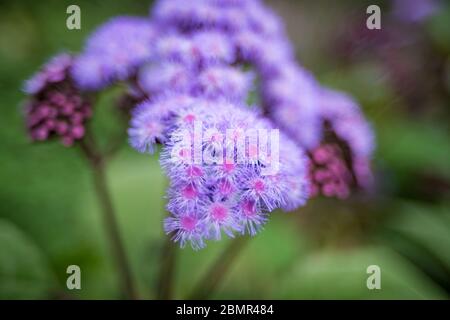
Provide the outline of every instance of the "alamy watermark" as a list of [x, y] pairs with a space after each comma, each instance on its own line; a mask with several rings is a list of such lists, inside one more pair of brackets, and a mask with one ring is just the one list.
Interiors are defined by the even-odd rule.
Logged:
[[81, 29], [81, 10], [79, 6], [77, 5], [71, 5], [67, 7], [66, 12], [69, 15], [66, 20], [66, 25], [69, 30], [74, 30], [74, 29], [78, 30]]
[[80, 290], [81, 288], [81, 270], [79, 266], [77, 265], [69, 265], [66, 270], [66, 273], [69, 274], [69, 275], [66, 281], [66, 285], [69, 290], [75, 290], [73, 289]]
[[280, 133], [278, 129], [226, 129], [225, 134], [221, 131], [214, 128], [204, 129], [202, 121], [194, 121], [193, 125], [193, 129], [186, 129], [176, 136], [176, 147], [172, 148], [171, 157], [172, 161], [186, 164], [213, 165], [242, 164], [257, 163], [262, 164], [261, 175], [274, 175], [279, 171]]
[[371, 5], [367, 7], [366, 12], [366, 13], [371, 15], [366, 19], [366, 27], [370, 30], [379, 29], [377, 30], [381, 29], [381, 10], [379, 6], [377, 5]]
[[367, 274], [371, 275], [367, 278], [366, 285], [369, 290], [373, 290], [375, 289], [380, 290], [381, 288], [381, 268], [377, 265], [369, 265], [366, 270]]

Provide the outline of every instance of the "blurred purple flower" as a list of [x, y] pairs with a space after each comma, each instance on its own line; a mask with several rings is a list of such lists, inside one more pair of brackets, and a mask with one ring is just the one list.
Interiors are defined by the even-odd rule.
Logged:
[[88, 38], [83, 52], [77, 59], [73, 67], [73, 76], [76, 82], [82, 89], [93, 90], [98, 90], [108, 85], [112, 82], [120, 80], [125, 80], [134, 74], [139, 66], [152, 58], [154, 54], [153, 42], [156, 36], [155, 29], [148, 19], [136, 17], [123, 16], [114, 18], [102, 25]]
[[269, 114], [273, 121], [291, 135], [293, 139], [306, 148], [310, 148], [316, 146], [319, 142], [321, 133], [318, 92], [319, 85], [311, 74], [306, 71], [295, 64], [284, 63], [280, 65], [276, 75], [275, 76], [264, 78], [262, 86], [262, 93], [263, 99]]
[[50, 59], [48, 63], [42, 67], [42, 69], [29, 79], [25, 83], [24, 87], [24, 91], [28, 94], [33, 95], [38, 93], [42, 90], [48, 85], [63, 81], [66, 77], [68, 68], [72, 65], [73, 59], [71, 55], [66, 53], [62, 53], [57, 55]]
[[233, 45], [225, 34], [217, 31], [201, 31], [192, 35], [192, 50], [193, 54], [198, 55], [198, 58], [202, 63], [207, 65], [213, 63], [221, 63], [232, 64], [235, 60], [235, 53]]
[[[219, 240], [224, 235], [231, 237], [244, 234], [255, 235], [261, 230], [274, 210], [294, 211], [304, 204], [310, 195], [346, 197], [357, 187], [368, 188], [371, 184], [370, 161], [374, 147], [374, 134], [355, 101], [345, 94], [320, 87], [314, 76], [295, 61], [295, 51], [286, 35], [282, 20], [259, 0], [158, 0], [149, 19], [136, 17], [116, 17], [101, 26], [89, 37], [82, 53], [76, 59], [66, 54], [55, 57], [25, 84], [25, 91], [31, 96], [26, 109], [27, 124], [32, 140], [46, 140], [54, 136], [60, 137], [65, 145], [70, 145], [84, 136], [84, 124], [91, 114], [91, 106], [79, 90], [99, 90], [119, 81], [125, 81], [129, 87], [122, 104], [127, 111], [131, 102], [139, 104], [131, 111], [129, 142], [137, 151], [153, 153], [159, 143], [163, 146], [159, 160], [171, 183], [167, 192], [169, 217], [165, 219], [164, 230], [182, 247], [189, 243], [194, 249], [204, 248], [207, 240]], [[416, 6], [417, 12], [426, 12], [425, 7]], [[260, 107], [246, 105], [255, 100]]]
[[355, 188], [369, 189], [372, 184], [372, 177], [370, 167], [370, 161], [374, 147], [374, 134], [369, 124], [363, 117], [361, 111], [355, 101], [344, 93], [324, 88], [321, 90], [319, 107], [323, 124], [324, 132], [321, 145], [311, 150], [310, 155], [311, 160], [310, 165], [311, 196], [320, 194], [331, 197], [347, 198]]
[[59, 137], [62, 143], [67, 146], [71, 146], [75, 141], [83, 138], [85, 131], [85, 121], [91, 117], [92, 111], [90, 103], [85, 99], [74, 85], [69, 73], [74, 59], [70, 55], [63, 53], [52, 58], [41, 70], [25, 83], [25, 92], [30, 95], [25, 107], [26, 123], [29, 134], [32, 141], [41, 141], [48, 140], [54, 137]]
[[408, 22], [421, 22], [425, 20], [436, 12], [439, 7], [439, 1], [433, 0], [393, 0], [393, 9], [392, 9], [394, 16], [403, 21]]
[[[295, 210], [306, 203], [307, 197], [321, 193], [327, 196], [347, 197], [355, 186], [367, 185], [370, 178], [369, 162], [373, 148], [372, 132], [357, 106], [351, 98], [333, 91], [322, 89], [312, 74], [297, 64], [293, 48], [286, 36], [282, 21], [258, 0], [202, 0], [186, 3], [179, 0], [157, 1], [152, 17], [161, 30], [155, 45], [157, 58], [140, 71], [138, 82], [141, 88], [152, 98], [137, 107], [133, 113], [129, 134], [131, 145], [141, 152], [153, 152], [157, 142], [163, 145], [160, 162], [170, 181], [167, 210], [172, 214], [165, 222], [165, 230], [183, 247], [189, 242], [194, 249], [204, 248], [205, 240], [219, 240], [223, 234], [230, 237], [240, 234], [255, 235], [267, 221], [271, 212], [277, 209], [288, 211]], [[251, 132], [276, 130], [279, 137], [279, 150], [260, 149], [266, 141], [258, 136], [256, 148], [251, 142]], [[256, 95], [261, 107], [246, 108], [247, 99]], [[267, 175], [267, 170], [275, 164], [279, 169]], [[245, 149], [239, 148], [238, 141], [243, 138]], [[224, 159], [233, 154], [230, 164]], [[302, 148], [309, 150], [306, 156]]]
[[188, 32], [201, 29], [215, 29], [230, 32], [240, 29], [248, 24], [246, 15], [242, 9], [248, 1], [204, 0], [199, 0], [187, 2], [182, 0], [160, 0], [154, 6], [152, 14], [153, 19], [159, 24], [171, 28], [176, 28], [183, 32]]
[[[128, 130], [130, 145], [140, 152], [148, 152], [153, 153], [156, 143], [164, 143], [168, 140], [170, 132], [179, 120], [183, 116], [180, 112], [185, 110], [192, 106], [195, 101], [192, 97], [185, 95], [163, 95], [163, 96], [149, 100], [143, 102], [133, 110], [131, 122]], [[188, 115], [184, 115], [187, 119], [189, 119]]]
[[185, 247], [186, 243], [189, 242], [193, 249], [196, 250], [203, 248], [205, 245], [204, 239], [205, 227], [205, 222], [198, 217], [195, 213], [191, 212], [185, 212], [169, 217], [164, 220], [164, 232], [173, 234], [172, 238], [174, 241], [179, 243], [182, 248]]
[[252, 88], [253, 77], [251, 73], [240, 71], [238, 68], [229, 66], [212, 66], [201, 72], [197, 80], [198, 84], [196, 85], [197, 93], [209, 98], [225, 97], [231, 99], [235, 99], [244, 102]]
[[140, 69], [138, 76], [138, 81], [140, 88], [150, 96], [160, 94], [166, 91], [173, 93], [190, 93], [193, 86], [193, 82], [195, 78], [191, 69], [192, 68], [187, 67], [182, 64], [173, 62], [164, 62], [166, 63], [150, 64]]

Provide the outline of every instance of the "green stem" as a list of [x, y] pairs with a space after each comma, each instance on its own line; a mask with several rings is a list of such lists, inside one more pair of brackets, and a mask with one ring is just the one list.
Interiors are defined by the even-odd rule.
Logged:
[[93, 180], [96, 193], [103, 216], [103, 220], [110, 244], [111, 249], [116, 262], [120, 277], [122, 290], [126, 296], [127, 299], [137, 299], [137, 293], [132, 278], [131, 269], [127, 258], [117, 222], [115, 212], [107, 185], [106, 180], [106, 166], [104, 157], [98, 150], [91, 136], [87, 139], [81, 141], [80, 145], [82, 150], [90, 165]]
[[171, 240], [169, 236], [166, 236], [165, 244], [162, 248], [161, 255], [161, 261], [159, 275], [157, 290], [157, 298], [161, 300], [168, 300], [173, 298], [173, 286], [175, 275], [176, 250], [176, 246]]
[[214, 291], [218, 288], [221, 282], [224, 278], [233, 263], [248, 241], [248, 237], [238, 237], [233, 239], [213, 264], [194, 290], [189, 299], [205, 299], [209, 298]]

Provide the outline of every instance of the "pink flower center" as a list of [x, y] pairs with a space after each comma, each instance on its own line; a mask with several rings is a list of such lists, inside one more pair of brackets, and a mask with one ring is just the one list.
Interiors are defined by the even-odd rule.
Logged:
[[213, 73], [208, 73], [207, 76], [208, 82], [213, 85], [216, 85], [217, 83], [217, 78], [215, 74]]
[[263, 192], [265, 189], [265, 184], [263, 180], [259, 179], [255, 181], [253, 185], [254, 190], [259, 193]]
[[213, 219], [219, 221], [223, 221], [228, 215], [228, 210], [224, 205], [218, 204], [213, 204], [211, 208], [211, 215]]
[[229, 164], [225, 163], [223, 166], [223, 168], [224, 172], [228, 173], [232, 172], [235, 168], [235, 165], [233, 163]]
[[242, 207], [242, 211], [246, 217], [247, 216], [250, 217], [255, 215], [256, 213], [255, 206], [254, 202], [250, 201], [244, 201], [241, 206]]
[[191, 200], [196, 198], [198, 193], [197, 194], [197, 190], [191, 185], [188, 185], [183, 189], [182, 194], [185, 198]]
[[154, 135], [156, 135], [160, 133], [160, 126], [157, 124], [153, 122], [149, 122], [146, 126], [147, 134], [151, 136]]
[[190, 123], [194, 122], [196, 118], [197, 117], [193, 114], [187, 114], [183, 119], [185, 122]]
[[193, 46], [191, 49], [191, 53], [193, 57], [198, 57], [200, 55], [200, 51], [197, 47]]
[[186, 169], [187, 171], [187, 175], [190, 177], [201, 177], [203, 174], [203, 172], [201, 168], [197, 166], [191, 166]]
[[197, 219], [193, 217], [187, 216], [180, 218], [180, 222], [181, 228], [187, 231], [193, 231], [195, 228], [197, 223]]
[[192, 151], [186, 148], [183, 148], [185, 149], [181, 149], [179, 152], [179, 155], [180, 157], [185, 159], [189, 158], [191, 154], [190, 154], [191, 152], [189, 151]]

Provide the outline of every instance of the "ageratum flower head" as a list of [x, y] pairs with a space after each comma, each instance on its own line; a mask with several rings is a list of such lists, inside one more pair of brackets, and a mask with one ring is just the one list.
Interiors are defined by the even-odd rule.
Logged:
[[163, 93], [167, 93], [171, 94], [178, 93], [190, 94], [194, 96], [203, 96], [213, 99], [222, 97], [226, 97], [230, 99], [245, 100], [253, 87], [254, 78], [252, 72], [243, 72], [240, 68], [227, 65], [212, 65], [199, 71], [190, 67], [180, 63], [167, 61], [157, 64], [150, 64], [141, 69], [138, 76], [138, 81], [140, 88], [150, 96], [154, 96]]
[[374, 139], [373, 132], [369, 124], [364, 118], [357, 103], [350, 97], [343, 93], [322, 87], [320, 94], [319, 107], [321, 115], [323, 130], [322, 144], [310, 151], [311, 160], [310, 167], [311, 195], [321, 194], [327, 196], [336, 196], [340, 198], [347, 198], [353, 188], [369, 188], [373, 182], [370, 167], [370, 161], [374, 147]]
[[74, 65], [72, 74], [78, 86], [81, 88], [89, 90], [97, 90], [103, 88], [115, 81], [126, 80], [134, 74], [139, 66], [151, 59], [154, 53], [153, 42], [156, 36], [156, 31], [148, 19], [136, 17], [123, 16], [114, 18], [98, 28], [88, 39], [83, 52], [77, 59]]
[[188, 95], [175, 94], [169, 94], [160, 96], [143, 102], [133, 110], [132, 119], [128, 130], [130, 145], [140, 152], [148, 152], [153, 153], [157, 143], [165, 144], [169, 138], [170, 134], [180, 121], [193, 121], [193, 115], [189, 115], [189, 109], [193, 104], [194, 98]]
[[248, 16], [248, 20], [249, 28], [253, 31], [257, 33], [261, 34], [266, 37], [281, 38], [285, 37], [284, 34], [284, 25], [279, 16], [278, 16], [271, 10], [267, 7], [262, 4], [261, 1], [242, 1], [245, 5], [245, 10]]
[[24, 89], [25, 93], [32, 95], [37, 94], [41, 91], [47, 86], [56, 83], [61, 82], [65, 79], [67, 75], [67, 71], [72, 64], [73, 60], [72, 56], [66, 53], [62, 53], [57, 55], [50, 59], [50, 61], [42, 67], [42, 69], [29, 79], [25, 82]]
[[210, 30], [212, 31], [200, 31], [190, 35], [183, 34], [178, 32], [170, 32], [161, 36], [156, 43], [156, 54], [158, 61], [167, 60], [182, 63], [187, 66], [191, 67], [201, 67], [206, 65], [222, 63], [229, 64], [235, 62], [235, 53], [233, 45], [229, 40], [226, 35], [221, 32]]
[[276, 75], [264, 79], [263, 84], [263, 100], [270, 117], [302, 146], [309, 148], [317, 145], [321, 134], [320, 117], [318, 105], [318, 84], [312, 75], [297, 65], [284, 63], [278, 67]]
[[192, 35], [192, 54], [203, 64], [221, 63], [232, 64], [235, 60], [235, 53], [233, 45], [229, 40], [229, 39], [223, 32], [215, 31], [199, 31]]
[[[277, 209], [288, 211], [295, 210], [304, 204], [310, 192], [345, 198], [356, 183], [361, 186], [369, 175], [370, 143], [370, 131], [359, 111], [354, 112], [349, 99], [324, 93], [314, 76], [295, 61], [295, 52], [285, 33], [282, 21], [258, 0], [202, 0], [186, 2], [179, 0], [159, 0], [151, 16], [160, 31], [155, 46], [155, 58], [139, 73], [138, 84], [151, 98], [138, 106], [133, 113], [129, 132], [131, 145], [141, 152], [154, 152], [156, 144], [162, 144], [161, 164], [170, 180], [167, 209], [170, 213], [164, 224], [165, 231], [183, 247], [189, 243], [195, 250], [204, 247], [207, 241], [244, 234], [255, 235], [268, 220], [270, 213]], [[247, 101], [257, 100], [260, 107], [246, 107]], [[357, 129], [349, 129], [354, 124]], [[309, 150], [305, 156], [303, 149]]]
[[198, 76], [195, 87], [194, 93], [210, 98], [225, 97], [233, 100], [244, 101], [253, 88], [253, 74], [249, 72], [245, 72], [236, 67], [228, 66], [212, 66], [202, 71]]
[[[294, 49], [286, 34], [281, 19], [258, 0], [158, 0], [150, 18], [117, 17], [100, 26], [89, 38], [82, 53], [75, 58], [65, 54], [55, 57], [25, 84], [25, 90], [30, 96], [26, 110], [27, 126], [32, 140], [45, 140], [58, 136], [64, 144], [70, 145], [84, 136], [84, 124], [91, 114], [91, 104], [79, 90], [100, 90], [119, 81], [127, 82], [129, 92], [123, 101], [125, 106], [137, 104], [131, 113], [129, 142], [137, 151], [154, 153], [157, 145], [163, 145], [160, 161], [170, 181], [167, 197], [170, 216], [164, 221], [164, 230], [183, 247], [189, 243], [195, 250], [204, 247], [207, 241], [245, 234], [255, 235], [268, 220], [270, 213], [278, 209], [295, 210], [304, 204], [309, 195], [321, 194], [345, 199], [355, 187], [367, 187], [371, 180], [370, 161], [374, 144], [373, 133], [356, 103], [347, 95], [320, 87], [314, 76], [296, 62]], [[248, 101], [257, 101], [258, 107], [248, 106]]]
[[[246, 234], [255, 235], [263, 226], [267, 219], [269, 213], [278, 208], [293, 210], [304, 204], [308, 195], [306, 175], [306, 161], [301, 149], [286, 136], [282, 134], [268, 121], [259, 117], [255, 112], [225, 100], [205, 101], [196, 97], [182, 114], [190, 116], [183, 121], [179, 121], [165, 145], [161, 157], [161, 163], [170, 179], [170, 187], [167, 195], [169, 202], [167, 207], [171, 215], [165, 222], [165, 229], [182, 247], [189, 241], [194, 249], [204, 246], [206, 239], [219, 240], [224, 235], [232, 237], [238, 234]], [[195, 221], [195, 227], [184, 225], [183, 221]]]
[[155, 63], [151, 63], [140, 69], [138, 76], [138, 83], [141, 89], [150, 96], [161, 94], [162, 92], [177, 93], [190, 93], [193, 88], [193, 83], [195, 79], [194, 71], [189, 67], [187, 67], [181, 63], [166, 61], [167, 62]]
[[267, 36], [276, 36], [283, 30], [283, 26], [279, 18], [267, 8], [258, 0], [199, 0], [186, 2], [182, 0], [160, 0], [156, 4], [152, 13], [152, 16], [157, 23], [167, 27], [176, 28], [185, 32], [190, 32], [201, 29], [215, 29], [229, 33], [239, 32], [246, 28], [259, 32]]
[[90, 102], [84, 97], [74, 85], [69, 73], [74, 59], [69, 54], [63, 53], [54, 57], [37, 73], [25, 83], [24, 90], [29, 96], [25, 106], [26, 125], [32, 141], [44, 141], [55, 137], [59, 137], [62, 143], [67, 146], [71, 145], [77, 140], [83, 138], [85, 130], [85, 121], [91, 117], [92, 110]]
[[222, 16], [220, 8], [211, 1], [207, 1], [203, 0], [186, 2], [181, 0], [160, 0], [155, 5], [153, 9], [152, 16], [158, 23], [166, 27], [178, 28], [181, 30], [186, 31], [204, 28], [210, 28], [214, 26], [218, 26]]

